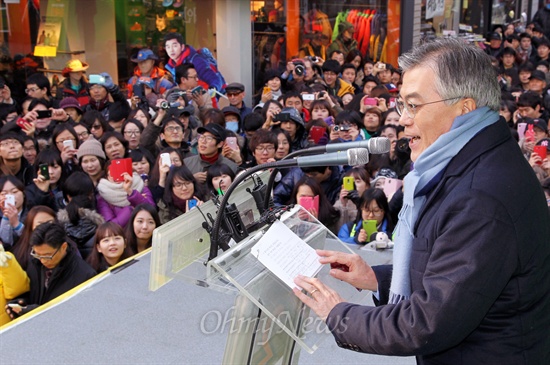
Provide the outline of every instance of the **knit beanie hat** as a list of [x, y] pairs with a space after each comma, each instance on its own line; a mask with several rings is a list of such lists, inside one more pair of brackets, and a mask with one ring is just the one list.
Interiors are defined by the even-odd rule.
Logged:
[[78, 150], [77, 154], [77, 158], [79, 159], [84, 156], [88, 155], [92, 155], [106, 160], [106, 156], [103, 150], [101, 143], [94, 138], [90, 138], [81, 144]]

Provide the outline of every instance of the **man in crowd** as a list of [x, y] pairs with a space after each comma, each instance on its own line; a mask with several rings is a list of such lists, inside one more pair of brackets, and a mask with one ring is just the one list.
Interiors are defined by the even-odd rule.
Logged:
[[541, 186], [512, 136], [506, 123], [499, 118], [500, 90], [490, 59], [482, 50], [454, 39], [440, 39], [423, 45], [400, 57], [398, 62], [405, 75], [397, 104], [404, 135], [408, 138], [414, 169], [405, 178], [404, 200], [394, 238], [393, 266], [371, 267], [358, 256], [334, 251], [318, 251], [321, 263], [344, 265], [347, 270], [331, 269], [331, 275], [358, 288], [375, 292], [376, 307], [347, 303], [333, 290], [317, 279], [298, 276], [294, 282], [308, 294], [294, 288], [296, 295], [326, 321], [339, 346], [357, 351], [398, 356], [416, 355], [418, 364], [543, 364], [550, 358], [550, 217]]
[[245, 117], [252, 112], [251, 108], [246, 106], [244, 100], [245, 95], [246, 97], [245, 89], [244, 85], [240, 83], [234, 82], [236, 83], [230, 83], [226, 88], [226, 93], [229, 100], [230, 105], [238, 109], [240, 113], [241, 118]]
[[351, 84], [339, 77], [341, 70], [341, 66], [337, 61], [333, 60], [329, 60], [324, 63], [322, 67], [324, 80], [328, 88], [328, 93], [333, 96], [337, 96], [340, 97], [347, 93], [354, 93], [354, 88]]
[[19, 179], [24, 185], [28, 185], [33, 182], [34, 172], [32, 167], [23, 156], [23, 140], [21, 136], [13, 132], [10, 132], [0, 135], [0, 176], [9, 175], [13, 175]]
[[22, 309], [7, 309], [8, 313], [12, 318], [26, 313], [59, 296], [96, 275], [95, 271], [81, 258], [76, 249], [68, 243], [64, 227], [57, 223], [48, 222], [39, 225], [33, 232], [30, 239], [31, 252], [32, 260], [28, 263], [27, 271], [30, 281], [30, 291], [27, 300], [17, 301], [22, 304]]
[[128, 82], [128, 97], [132, 97], [133, 93], [133, 86], [136, 85], [141, 77], [151, 78], [153, 85], [153, 91], [158, 95], [163, 95], [168, 90], [174, 86], [174, 84], [168, 80], [165, 75], [167, 72], [154, 65], [158, 58], [151, 49], [144, 48], [139, 51], [135, 57], [131, 58], [131, 62], [138, 63], [134, 70], [134, 74]]
[[202, 112], [213, 107], [213, 102], [216, 98], [211, 98], [207, 92], [192, 92], [192, 90], [196, 88], [201, 84], [202, 84], [203, 89], [208, 86], [204, 83], [199, 83], [199, 79], [197, 71], [192, 63], [185, 63], [176, 67], [175, 71], [177, 87], [187, 95], [187, 99], [191, 100], [195, 110], [195, 116], [199, 117], [201, 112]]
[[40, 73], [36, 73], [29, 76], [26, 81], [27, 86], [25, 90], [26, 94], [30, 97], [36, 99], [44, 99], [49, 102], [51, 107], [55, 108], [59, 108], [59, 100], [54, 99], [51, 94], [51, 87], [50, 82], [44, 74]]
[[177, 80], [176, 73], [176, 67], [184, 63], [192, 63], [194, 64], [200, 80], [204, 81], [208, 86], [208, 88], [214, 88], [220, 92], [224, 90], [226, 85], [222, 74], [218, 71], [216, 61], [207, 49], [203, 49], [199, 51], [188, 45], [185, 45], [182, 35], [178, 33], [167, 33], [164, 39], [166, 52], [170, 58], [165, 67], [172, 75], [175, 81]]

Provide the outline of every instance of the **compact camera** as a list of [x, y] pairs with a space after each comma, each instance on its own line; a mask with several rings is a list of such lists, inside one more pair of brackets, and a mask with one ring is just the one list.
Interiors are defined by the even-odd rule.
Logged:
[[163, 101], [162, 103], [161, 101], [159, 108], [162, 109], [166, 110], [172, 108], [177, 108], [181, 105], [180, 104], [179, 102], [173, 102], [169, 103], [165, 101]]
[[350, 126], [344, 125], [336, 125], [334, 126], [334, 130], [335, 132], [344, 131], [348, 131], [352, 128]]

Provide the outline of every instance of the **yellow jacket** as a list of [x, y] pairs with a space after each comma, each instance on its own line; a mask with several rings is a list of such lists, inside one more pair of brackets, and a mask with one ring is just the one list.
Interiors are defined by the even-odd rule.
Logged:
[[6, 267], [0, 267], [0, 326], [2, 326], [11, 320], [4, 309], [7, 302], [30, 290], [30, 281], [25, 271], [21, 267], [11, 253], [7, 252], [4, 254], [8, 255], [11, 259], [7, 260], [8, 266]]

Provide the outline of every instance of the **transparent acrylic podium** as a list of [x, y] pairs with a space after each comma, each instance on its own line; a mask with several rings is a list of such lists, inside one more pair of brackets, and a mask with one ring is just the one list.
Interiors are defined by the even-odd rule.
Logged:
[[[331, 336], [323, 320], [303, 305], [288, 286], [260, 263], [251, 253], [251, 249], [269, 228], [269, 226], [251, 233], [248, 237], [225, 252], [221, 252], [205, 266], [209, 252], [209, 236], [202, 227], [203, 217], [196, 208], [154, 231], [150, 279], [150, 290], [156, 290], [169, 281], [176, 278], [198, 285], [223, 292], [237, 294], [232, 321], [235, 328], [229, 333], [223, 363], [264, 363], [268, 364], [287, 363], [297, 363], [300, 347], [312, 354], [324, 339]], [[340, 241], [323, 225], [298, 205], [279, 219], [291, 230], [313, 248], [352, 252], [347, 246]], [[324, 265], [316, 277], [335, 290], [347, 301], [360, 302], [367, 295], [346, 284], [329, 276], [330, 265]], [[250, 181], [246, 181], [234, 193], [235, 199], [231, 199], [238, 207], [244, 221], [258, 218], [259, 214], [249, 193], [245, 190]], [[200, 207], [204, 214], [210, 213], [215, 217], [215, 206], [209, 202]], [[267, 181], [267, 175], [261, 179]]]

